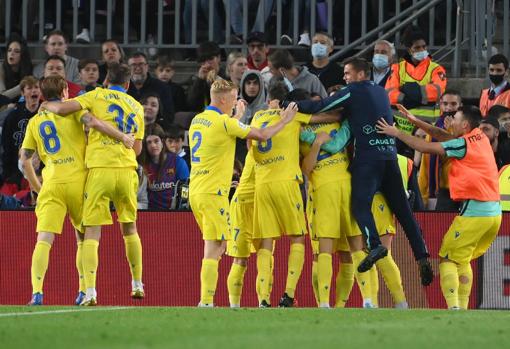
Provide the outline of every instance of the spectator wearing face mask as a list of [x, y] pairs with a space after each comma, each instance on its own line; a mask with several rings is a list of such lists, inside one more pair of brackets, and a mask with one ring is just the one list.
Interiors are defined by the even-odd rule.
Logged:
[[305, 64], [309, 72], [317, 76], [328, 93], [328, 94], [332, 92], [341, 85], [345, 85], [345, 81], [343, 79], [343, 71], [337, 63], [331, 61], [329, 57], [333, 50], [334, 41], [329, 34], [322, 32], [317, 32], [312, 39], [311, 53], [313, 58], [313, 60]]
[[384, 88], [388, 79], [391, 74], [391, 65], [393, 62], [395, 55], [395, 49], [393, 44], [386, 40], [380, 40], [375, 43], [374, 48], [374, 52], [372, 60], [371, 80], [380, 86]]
[[300, 67], [295, 65], [294, 59], [288, 50], [278, 49], [270, 54], [268, 58], [268, 66], [273, 76], [273, 77], [282, 78], [289, 91], [299, 88], [304, 89], [312, 93], [318, 93], [323, 98], [327, 97], [327, 92], [317, 76], [309, 72], [307, 67]]
[[[439, 103], [440, 96], [444, 93], [447, 84], [446, 71], [442, 66], [432, 60], [427, 49], [427, 44], [425, 36], [418, 28], [412, 26], [405, 30], [403, 37], [403, 43], [407, 50], [403, 60], [398, 63], [393, 65], [391, 74], [388, 79], [385, 87], [388, 93], [392, 106], [396, 107], [396, 104], [402, 104], [414, 115], [420, 119], [429, 123], [433, 123], [438, 119], [441, 114]], [[406, 133], [411, 134], [415, 126], [411, 123], [395, 109], [394, 116], [398, 128]]]
[[503, 54], [496, 54], [489, 59], [488, 66], [489, 77], [491, 84], [489, 88], [482, 90], [480, 98], [480, 109], [483, 117], [486, 117], [492, 106], [497, 105], [502, 105], [506, 107], [510, 107], [510, 83], [507, 81], [509, 64], [508, 60]]

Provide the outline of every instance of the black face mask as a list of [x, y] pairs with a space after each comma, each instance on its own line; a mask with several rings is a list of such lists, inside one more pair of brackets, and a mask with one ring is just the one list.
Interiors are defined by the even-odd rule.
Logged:
[[490, 81], [496, 86], [500, 85], [503, 82], [504, 78], [504, 73], [503, 75], [499, 75], [489, 74]]
[[444, 118], [449, 116], [453, 117], [456, 113], [456, 111], [451, 111], [447, 112], [443, 112], [442, 117]]

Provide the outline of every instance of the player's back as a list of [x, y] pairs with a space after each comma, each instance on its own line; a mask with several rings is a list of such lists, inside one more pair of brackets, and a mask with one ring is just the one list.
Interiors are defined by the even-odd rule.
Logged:
[[213, 110], [206, 109], [205, 111], [195, 116], [192, 121], [189, 131], [191, 156], [190, 190], [194, 193], [228, 195], [232, 177], [235, 152], [236, 136], [229, 134], [229, 128], [232, 122], [238, 123], [226, 115]]
[[[256, 162], [256, 185], [264, 183], [286, 180], [295, 180], [302, 181], [302, 173], [299, 164], [299, 134], [302, 124], [307, 124], [312, 116], [299, 113], [297, 113], [293, 121], [288, 124], [277, 134], [265, 142], [255, 142], [253, 146], [254, 158]], [[280, 121], [280, 109], [270, 109], [256, 113], [252, 121], [252, 126], [262, 128], [274, 125]]]
[[[125, 133], [135, 133], [135, 139], [139, 140], [143, 139], [144, 127], [144, 112], [141, 104], [119, 87], [106, 88], [98, 88], [74, 99], [80, 103], [83, 109], [87, 109], [97, 118], [104, 121]], [[88, 168], [101, 167], [105, 167], [109, 168], [114, 167], [137, 167], [136, 155], [134, 151], [125, 147], [121, 141], [112, 138], [92, 128], [89, 133], [88, 144], [86, 152], [86, 164]]]
[[43, 183], [70, 183], [81, 178], [86, 174], [85, 161], [85, 155], [86, 141], [81, 118], [84, 112], [79, 112], [63, 117], [47, 111], [42, 111], [33, 117], [28, 124], [23, 147], [36, 150], [45, 166], [42, 172], [43, 178]]
[[[346, 150], [344, 149], [343, 151], [332, 154], [322, 150], [319, 153], [317, 157], [317, 162], [309, 178], [315, 188], [319, 188], [323, 184], [339, 180], [350, 178], [350, 173], [348, 172], [349, 160]], [[327, 124], [321, 123], [319, 124], [312, 124], [304, 126], [303, 130], [316, 133], [323, 132], [327, 133], [332, 137], [335, 135], [340, 127], [340, 123], [331, 123]], [[302, 155], [305, 156], [310, 152], [311, 146], [303, 141], [300, 145], [300, 150]]]

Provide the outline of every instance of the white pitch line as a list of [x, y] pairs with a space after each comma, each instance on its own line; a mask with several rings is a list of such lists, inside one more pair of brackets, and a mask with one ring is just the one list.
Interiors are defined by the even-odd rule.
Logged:
[[0, 317], [13, 317], [24, 316], [43, 315], [47, 315], [67, 313], [80, 312], [106, 311], [125, 310], [139, 308], [137, 307], [109, 307], [103, 308], [99, 307], [100, 308], [90, 308], [82, 309], [84, 308], [74, 309], [65, 309], [59, 310], [39, 311], [29, 312], [7, 313], [0, 313]]

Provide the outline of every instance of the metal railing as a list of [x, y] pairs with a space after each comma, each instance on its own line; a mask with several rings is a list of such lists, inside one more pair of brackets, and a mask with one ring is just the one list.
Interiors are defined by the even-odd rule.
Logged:
[[[258, 1], [242, 0], [95, 0], [84, 1], [73, 0], [0, 0], [0, 28], [6, 41], [13, 30], [19, 31], [29, 42], [31, 47], [41, 47], [43, 37], [48, 30], [48, 21], [56, 28], [64, 30], [70, 37], [72, 46], [81, 46], [72, 41], [84, 27], [88, 29], [92, 45], [108, 38], [116, 38], [124, 48], [148, 48], [155, 45], [159, 48], [195, 48], [202, 40], [215, 40], [228, 49], [245, 49], [245, 43], [232, 41], [233, 35], [244, 38], [256, 27], [265, 31], [271, 47], [290, 47], [281, 44], [280, 39], [283, 34], [290, 36], [295, 46], [304, 30], [308, 30], [310, 37], [318, 30], [325, 31], [335, 37], [335, 58], [342, 58], [348, 53], [363, 53], [369, 50], [377, 39], [386, 38], [399, 44], [403, 28], [410, 23], [418, 24], [425, 31], [430, 52], [440, 51], [440, 58], [453, 66], [453, 74], [459, 77], [461, 65], [473, 68], [477, 76], [484, 74], [487, 57], [495, 46], [507, 56], [510, 52], [510, 0], [409, 0], [403, 3], [399, 0], [262, 0]], [[234, 33], [232, 29], [234, 21], [239, 32]], [[147, 41], [149, 34], [155, 39], [155, 43]], [[256, 13], [259, 21], [252, 24]]]

